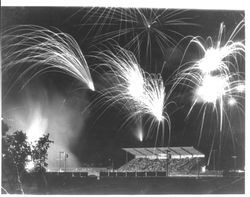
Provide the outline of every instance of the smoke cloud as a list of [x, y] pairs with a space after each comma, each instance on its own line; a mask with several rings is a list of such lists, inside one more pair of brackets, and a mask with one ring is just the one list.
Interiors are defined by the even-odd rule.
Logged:
[[[85, 121], [88, 117], [88, 111], [87, 106], [89, 102], [85, 93], [80, 93], [74, 92], [66, 95], [65, 91], [56, 90], [51, 84], [49, 88], [40, 83], [34, 83], [32, 86], [30, 85], [15, 95], [11, 95], [10, 99], [6, 100], [3, 104], [3, 119], [10, 127], [9, 133], [13, 132], [17, 130], [21, 130], [26, 133], [29, 141], [33, 142], [37, 140], [45, 133], [50, 133], [50, 139], [55, 142], [50, 147], [48, 153], [48, 166], [50, 170], [58, 170], [59, 166], [59, 152], [64, 152], [68, 155], [67, 164], [67, 168], [73, 168], [80, 167], [78, 160], [72, 151], [71, 151], [74, 144], [78, 139], [80, 133], [84, 132], [85, 125]], [[61, 168], [63, 164], [61, 161]]]

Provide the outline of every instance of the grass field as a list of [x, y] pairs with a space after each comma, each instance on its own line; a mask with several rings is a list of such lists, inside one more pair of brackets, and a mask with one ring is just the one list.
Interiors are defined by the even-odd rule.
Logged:
[[245, 186], [245, 177], [204, 177], [200, 178], [190, 177], [156, 177], [152, 178], [146, 177], [115, 178], [108, 177], [98, 180], [94, 177], [84, 178], [71, 178], [55, 176], [55, 177], [48, 179], [48, 184], [46, 186], [33, 180], [27, 181], [24, 186], [25, 193], [30, 194], [244, 194]]

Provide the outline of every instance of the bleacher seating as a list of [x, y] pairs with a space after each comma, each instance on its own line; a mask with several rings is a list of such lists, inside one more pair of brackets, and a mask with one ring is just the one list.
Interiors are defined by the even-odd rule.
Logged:
[[162, 159], [157, 159], [151, 160], [147, 158], [135, 158], [130, 161], [122, 166], [116, 171], [121, 172], [167, 172], [168, 170], [168, 173], [173, 175], [176, 174], [188, 174], [192, 172], [190, 171], [196, 170], [197, 172], [198, 166], [196, 165], [202, 165], [200, 164], [202, 160], [198, 158], [193, 158], [173, 159], [164, 160]]

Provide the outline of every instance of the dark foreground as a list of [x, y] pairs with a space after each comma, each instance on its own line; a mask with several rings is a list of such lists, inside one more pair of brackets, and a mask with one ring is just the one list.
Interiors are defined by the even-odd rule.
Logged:
[[33, 178], [26, 182], [24, 186], [24, 192], [27, 194], [244, 194], [245, 186], [244, 188], [245, 177], [204, 177], [200, 178], [190, 177], [152, 177], [154, 178], [144, 177], [139, 178], [133, 177], [118, 177], [114, 178], [110, 177], [101, 178], [100, 180], [97, 180], [96, 177], [74, 178], [69, 178], [56, 176], [52, 178], [47, 179], [48, 183], [46, 185], [36, 182]]

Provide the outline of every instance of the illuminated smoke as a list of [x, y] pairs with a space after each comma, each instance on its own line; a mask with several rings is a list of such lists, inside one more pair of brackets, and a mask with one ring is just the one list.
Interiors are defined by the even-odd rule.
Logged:
[[[80, 133], [85, 131], [84, 130], [85, 121], [88, 113], [81, 113], [85, 105], [86, 107], [89, 103], [83, 94], [80, 101], [69, 102], [57, 91], [46, 90], [43, 86], [40, 85], [33, 89], [28, 86], [23, 90], [22, 94], [18, 96], [18, 99], [11, 102], [5, 103], [4, 107], [5, 107], [3, 115], [5, 122], [11, 127], [9, 133], [13, 132], [17, 130], [23, 130], [27, 135], [28, 141], [33, 143], [45, 133], [50, 133], [50, 140], [54, 141], [54, 143], [50, 145], [48, 152], [48, 168], [51, 170], [58, 170], [58, 154], [62, 151], [66, 152], [69, 156], [67, 160], [67, 168], [75, 168], [80, 166], [78, 159], [74, 154], [71, 149], [77, 141], [78, 142]], [[32, 162], [28, 162], [26, 167], [29, 168], [32, 166]], [[70, 96], [69, 101], [72, 99]]]

